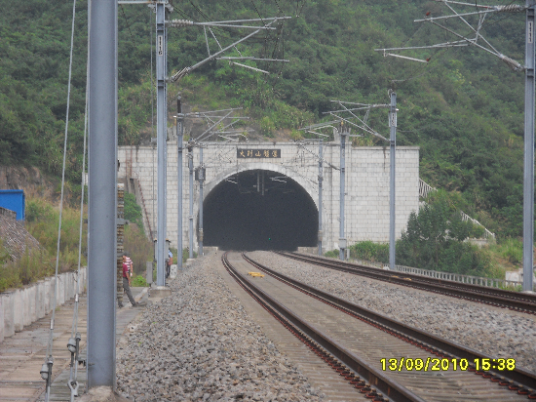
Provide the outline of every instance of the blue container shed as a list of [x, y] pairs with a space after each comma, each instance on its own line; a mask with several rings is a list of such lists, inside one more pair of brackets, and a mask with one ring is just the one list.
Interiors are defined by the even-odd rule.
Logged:
[[0, 190], [0, 207], [16, 212], [16, 220], [25, 220], [25, 198], [23, 190]]

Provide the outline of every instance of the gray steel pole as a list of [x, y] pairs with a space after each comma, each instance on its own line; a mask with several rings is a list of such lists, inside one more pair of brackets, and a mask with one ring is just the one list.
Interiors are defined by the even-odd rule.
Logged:
[[203, 239], [204, 235], [203, 230], [203, 185], [204, 179], [203, 156], [203, 150], [202, 145], [199, 150], [200, 163], [199, 180], [199, 228], [198, 226], [199, 234], [198, 241], [199, 251], [198, 255], [203, 257]]
[[342, 125], [340, 135], [340, 227], [339, 250], [340, 248], [339, 257], [341, 261], [345, 259], [346, 244], [346, 240], [344, 232], [344, 224], [345, 192], [345, 142], [347, 134], [346, 130], [348, 130]]
[[88, 306], [87, 329], [88, 388], [101, 386], [115, 387], [115, 337], [116, 263], [117, 177], [117, 78], [118, 74], [117, 55], [117, 2], [106, 0], [92, 0], [89, 17], [90, 25], [89, 70], [89, 186], [91, 190], [89, 194]]
[[157, 201], [158, 210], [157, 223], [157, 286], [165, 286], [165, 261], [166, 257], [165, 252], [166, 228], [166, 173], [167, 119], [166, 73], [166, 64], [167, 54], [165, 19], [165, 5], [162, 3], [157, 3], [156, 24], [156, 62], [157, 84], [157, 180], [158, 184]]
[[526, 45], [525, 64], [526, 68], [525, 93], [525, 105], [524, 156], [524, 192], [523, 215], [523, 291], [533, 291], [533, 259], [534, 215], [534, 124], [535, 102], [535, 80], [534, 76], [535, 72], [534, 67], [535, 50], [534, 29], [535, 21], [533, 0], [526, 0]]
[[178, 178], [178, 221], [177, 254], [177, 264], [178, 270], [182, 270], [183, 263], [182, 260], [183, 238], [183, 187], [183, 126], [184, 118], [180, 114], [182, 113], [181, 108], [181, 99], [180, 95], [177, 99], [177, 111], [179, 115], [177, 121], [177, 133], [178, 155], [178, 164], [177, 166], [178, 170], [177, 174]]
[[395, 213], [396, 197], [395, 185], [396, 179], [396, 137], [397, 119], [396, 98], [396, 94], [393, 90], [391, 93], [391, 104], [389, 116], [390, 136], [390, 205], [390, 222], [389, 245], [389, 265], [391, 270], [394, 270], [396, 262], [396, 250], [395, 233], [396, 211]]
[[189, 176], [189, 258], [192, 259], [193, 257], [193, 145], [190, 140], [188, 147], [188, 154]]
[[319, 173], [318, 177], [319, 189], [319, 193], [318, 216], [318, 255], [322, 257], [322, 242], [323, 238], [322, 227], [322, 195], [323, 173], [323, 166], [322, 162], [323, 154], [323, 147], [322, 149], [323, 142], [322, 138], [319, 141]]

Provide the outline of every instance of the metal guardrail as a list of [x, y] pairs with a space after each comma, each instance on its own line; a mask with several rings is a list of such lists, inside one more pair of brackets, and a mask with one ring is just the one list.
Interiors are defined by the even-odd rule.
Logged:
[[[511, 287], [515, 288], [522, 285], [522, 281], [515, 281], [503, 279], [490, 278], [474, 276], [437, 271], [404, 266], [402, 265], [395, 265], [395, 271], [400, 272], [404, 272], [439, 279], [482, 286], [506, 289]], [[356, 259], [352, 259], [349, 261], [361, 265], [381, 269], [389, 270], [388, 266], [382, 263]], [[536, 283], [534, 286], [534, 291], [536, 291]]]
[[522, 282], [503, 279], [489, 278], [444, 272], [397, 265], [395, 265], [395, 270], [399, 272], [404, 272], [445, 280], [457, 282], [497, 288], [505, 288], [522, 286]]
[[428, 195], [431, 192], [436, 190], [436, 189], [425, 182], [421, 179], [419, 179], [419, 197], [425, 199]]
[[495, 234], [490, 231], [485, 227], [478, 221], [476, 219], [472, 218], [464, 212], [460, 211], [462, 218], [464, 222], [469, 220], [474, 224], [480, 226], [484, 229], [484, 237], [488, 239], [492, 239], [495, 240]]

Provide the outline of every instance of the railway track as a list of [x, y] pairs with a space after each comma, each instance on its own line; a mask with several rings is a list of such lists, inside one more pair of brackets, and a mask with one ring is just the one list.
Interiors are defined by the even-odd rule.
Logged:
[[396, 284], [477, 302], [536, 315], [536, 295], [511, 291], [506, 290], [444, 280], [406, 273], [388, 271], [364, 266], [357, 264], [333, 260], [322, 257], [310, 256], [297, 253], [277, 252], [282, 256], [336, 270]]
[[[477, 371], [474, 360], [492, 358], [443, 340], [342, 300], [280, 274], [242, 255], [245, 260], [269, 276], [261, 279], [247, 278], [247, 268], [236, 269], [229, 260], [227, 252], [222, 258], [224, 266], [240, 285], [299, 338], [350, 382], [360, 392], [355, 395], [365, 396], [370, 401], [518, 401], [536, 398], [536, 377], [526, 371], [518, 369], [504, 373], [499, 370]], [[451, 366], [445, 371], [407, 369], [408, 365], [403, 368], [402, 358], [425, 362], [432, 358]], [[381, 359], [397, 359], [401, 368], [395, 371], [383, 370]], [[453, 361], [468, 363], [464, 370], [452, 370]]]

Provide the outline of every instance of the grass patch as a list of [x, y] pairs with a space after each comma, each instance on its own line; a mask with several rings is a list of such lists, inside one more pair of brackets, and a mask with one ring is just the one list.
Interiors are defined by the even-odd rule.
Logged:
[[522, 265], [523, 255], [523, 245], [522, 240], [514, 238], [507, 238], [496, 244], [494, 244], [488, 247], [489, 252], [493, 255], [495, 260], [499, 263], [504, 266], [505, 269], [510, 270], [517, 269]]
[[[38, 199], [30, 199], [27, 204], [31, 211], [25, 225], [30, 234], [35, 238], [45, 250], [45, 254], [55, 260], [58, 235], [59, 210], [45, 200], [36, 198]], [[64, 205], [62, 216], [61, 241], [60, 246], [59, 272], [67, 272], [76, 269], [78, 264], [78, 258], [80, 210], [76, 208], [72, 208]], [[87, 265], [85, 256], [87, 245], [87, 226], [83, 229], [82, 248], [82, 256], [81, 265]], [[87, 212], [85, 212], [85, 218], [87, 218]]]
[[133, 277], [131, 282], [133, 287], [148, 287], [148, 285], [146, 281], [146, 278], [142, 275], [137, 275]]
[[[45, 199], [39, 198], [28, 198], [26, 205], [26, 219], [25, 226], [29, 233], [40, 243], [42, 250], [27, 253], [17, 260], [12, 259], [8, 251], [0, 241], [0, 292], [32, 283], [54, 274], [58, 233], [59, 215], [59, 209]], [[78, 249], [80, 210], [64, 205], [62, 216], [62, 222], [59, 265], [59, 273], [77, 270], [78, 264]], [[135, 274], [143, 274], [146, 270], [145, 261], [152, 260], [153, 250], [153, 244], [145, 237], [141, 224], [141, 214], [137, 213], [135, 199], [130, 199], [129, 203], [133, 222], [139, 222], [140, 226], [134, 223], [126, 226], [125, 231], [124, 249], [133, 261]], [[85, 266], [87, 262], [85, 256], [87, 245], [87, 225], [84, 224], [82, 243], [82, 250], [81, 265]]]

